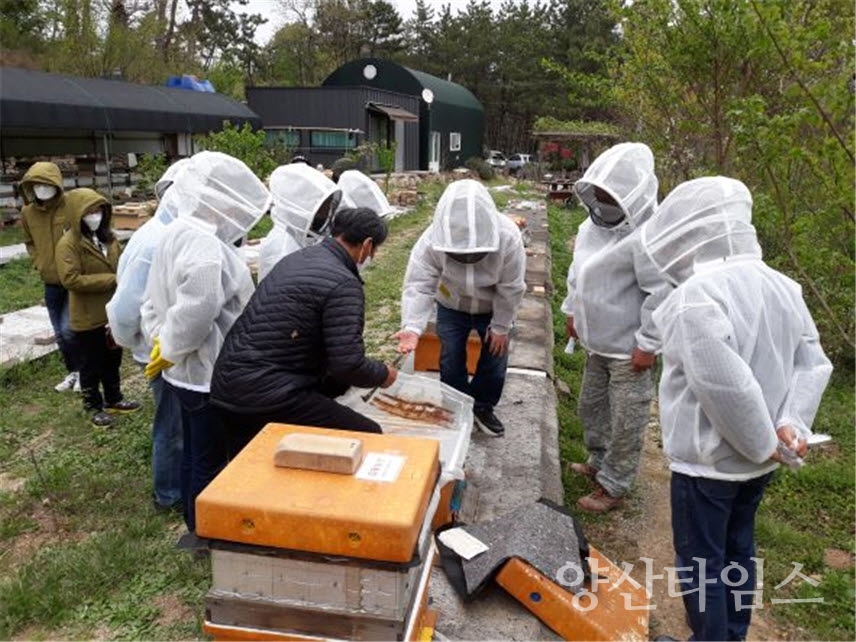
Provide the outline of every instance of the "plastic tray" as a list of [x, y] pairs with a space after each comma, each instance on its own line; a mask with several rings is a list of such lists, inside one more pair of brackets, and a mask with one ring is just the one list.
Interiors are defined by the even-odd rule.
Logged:
[[[362, 389], [353, 389], [337, 400], [380, 424], [385, 434], [432, 439], [440, 441], [441, 484], [456, 479], [464, 479], [463, 468], [469, 445], [473, 422], [473, 399], [432, 377], [416, 374], [409, 374], [399, 371], [396, 382], [388, 388], [374, 391], [368, 402], [362, 399], [369, 391]], [[423, 420], [405, 418], [390, 413], [370, 403], [371, 399], [385, 394], [415, 402], [429, 402], [450, 412], [452, 416], [451, 424], [448, 428]]]

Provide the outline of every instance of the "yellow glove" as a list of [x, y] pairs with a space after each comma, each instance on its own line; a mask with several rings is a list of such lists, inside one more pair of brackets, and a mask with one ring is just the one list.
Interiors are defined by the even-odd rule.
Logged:
[[155, 337], [154, 341], [153, 348], [150, 354], [150, 360], [145, 368], [144, 373], [147, 379], [152, 380], [155, 378], [164, 370], [171, 367], [173, 363], [165, 359], [161, 356], [159, 338]]

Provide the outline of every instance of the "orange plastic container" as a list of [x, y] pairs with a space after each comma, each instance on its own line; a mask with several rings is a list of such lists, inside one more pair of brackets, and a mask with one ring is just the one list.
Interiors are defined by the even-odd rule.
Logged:
[[[597, 563], [598, 572], [601, 577], [592, 595], [581, 595], [574, 601], [575, 595], [518, 558], [513, 558], [501, 569], [496, 578], [497, 583], [521, 603], [545, 624], [565, 640], [599, 640], [648, 641], [649, 600], [643, 586], [635, 587], [626, 580], [610, 591], [620, 578], [622, 571], [598, 551], [590, 546], [590, 558]], [[592, 592], [591, 584], [587, 582], [585, 588]]]
[[[340, 555], [380, 561], [407, 562], [413, 557], [430, 498], [437, 483], [439, 471], [439, 443], [434, 440], [361, 433], [281, 424], [268, 424], [212, 482], [198, 497], [196, 503], [197, 534], [201, 537], [331, 555]], [[363, 443], [364, 460], [356, 474], [350, 475], [277, 467], [273, 464], [276, 445], [282, 437], [291, 433], [319, 434], [361, 439]], [[366, 468], [370, 460], [378, 463], [371, 472]], [[372, 479], [360, 478], [368, 473]]]
[[[434, 332], [428, 330], [420, 336], [414, 357], [414, 371], [439, 371], [440, 355], [440, 339]], [[468, 337], [467, 350], [467, 369], [470, 376], [475, 373], [481, 351], [481, 340], [475, 332]]]

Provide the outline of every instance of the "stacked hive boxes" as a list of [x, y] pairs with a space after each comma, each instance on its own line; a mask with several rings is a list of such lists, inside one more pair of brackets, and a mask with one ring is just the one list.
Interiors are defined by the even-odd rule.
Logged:
[[[274, 639], [401, 640], [416, 639], [427, 618], [427, 587], [434, 552], [430, 523], [439, 498], [439, 445], [437, 441], [275, 424], [268, 424], [197, 499], [197, 534], [212, 539], [213, 585], [206, 598], [206, 631], [221, 639]], [[353, 475], [274, 466], [274, 453], [282, 437], [293, 434], [339, 436], [362, 441], [363, 461]]]

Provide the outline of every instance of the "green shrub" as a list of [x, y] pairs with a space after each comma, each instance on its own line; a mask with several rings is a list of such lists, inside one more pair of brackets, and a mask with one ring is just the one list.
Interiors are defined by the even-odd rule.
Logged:
[[495, 176], [494, 169], [484, 159], [477, 157], [471, 157], [465, 161], [465, 167], [477, 173], [480, 179], [484, 181], [491, 181]]

